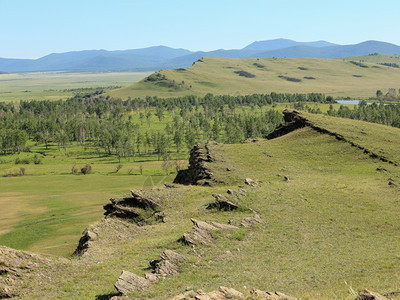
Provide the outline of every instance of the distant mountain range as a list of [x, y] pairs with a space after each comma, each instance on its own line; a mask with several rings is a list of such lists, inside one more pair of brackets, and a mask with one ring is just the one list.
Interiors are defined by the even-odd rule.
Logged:
[[164, 46], [158, 46], [140, 49], [115, 51], [97, 50], [90, 50], [51, 54], [38, 59], [14, 59], [0, 58], [0, 72], [17, 72], [62, 71], [152, 71], [161, 69], [182, 68], [190, 66], [193, 62], [202, 57], [217, 57], [240, 58], [258, 57], [262, 58], [273, 57], [297, 57], [330, 58], [366, 55], [371, 53], [390, 54], [400, 54], [400, 46], [380, 41], [368, 41], [353, 45], [339, 45], [324, 41], [306, 42], [298, 42], [286, 39], [277, 39], [254, 42], [242, 49], [232, 50], [216, 50], [207, 52], [201, 51], [194, 52], [184, 49], [176, 49]]

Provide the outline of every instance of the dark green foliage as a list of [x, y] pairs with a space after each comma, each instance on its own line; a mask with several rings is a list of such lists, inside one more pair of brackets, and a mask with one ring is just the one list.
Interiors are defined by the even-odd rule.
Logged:
[[351, 63], [357, 66], [364, 68], [368, 68], [368, 66], [360, 62], [352, 61], [348, 61]]
[[[263, 136], [282, 122], [281, 115], [262, 110], [264, 106], [277, 103], [314, 102], [325, 103], [325, 95], [316, 93], [308, 94], [257, 94], [242, 96], [216, 96], [209, 94], [203, 97], [190, 96], [162, 99], [151, 97], [122, 100], [96, 95], [77, 95], [65, 101], [22, 101], [18, 104], [0, 102], [0, 153], [9, 154], [24, 151], [28, 140], [47, 146], [56, 144], [59, 151], [63, 151], [72, 143], [78, 144], [85, 150], [90, 146], [107, 155], [115, 155], [120, 159], [133, 159], [137, 156], [156, 154], [160, 158], [172, 149], [179, 153], [184, 149], [191, 149], [194, 144], [214, 139], [223, 142], [231, 143], [243, 141], [244, 139]], [[152, 129], [153, 114], [163, 123], [164, 117], [173, 115], [172, 121], [165, 122], [164, 129]], [[33, 162], [37, 164], [42, 161], [38, 153]], [[141, 126], [146, 121], [148, 130]], [[134, 111], [139, 112], [134, 120]]]
[[81, 173], [85, 175], [90, 174], [92, 172], [92, 168], [91, 165], [87, 164], [82, 168], [81, 169]]
[[286, 81], [297, 82], [301, 82], [302, 80], [297, 78], [281, 75], [280, 75], [277, 77], [284, 79], [288, 80]]
[[331, 106], [327, 113], [329, 115], [365, 121], [387, 125], [400, 128], [400, 104], [395, 104], [387, 105], [374, 103], [369, 105], [365, 101], [361, 101], [359, 105], [355, 105], [352, 110], [347, 106], [341, 105], [339, 109], [335, 110]]
[[255, 75], [250, 73], [246, 71], [241, 70], [239, 71], [234, 71], [234, 73], [239, 74], [237, 75], [242, 76], [248, 78], [254, 78], [255, 76]]
[[378, 64], [382, 65], [395, 68], [400, 68], [400, 66], [396, 63], [380, 63]]

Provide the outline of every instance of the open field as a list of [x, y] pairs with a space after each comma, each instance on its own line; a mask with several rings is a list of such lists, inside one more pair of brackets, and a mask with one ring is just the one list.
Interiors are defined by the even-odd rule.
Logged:
[[[161, 162], [148, 162], [124, 163], [122, 168], [117, 174], [115, 171], [118, 164], [92, 164], [93, 174], [85, 175], [71, 175], [71, 166], [63, 164], [54, 165], [25, 166], [27, 170], [27, 175], [21, 177], [9, 178], [0, 177], [0, 204], [2, 208], [0, 244], [19, 249], [23, 249], [45, 254], [70, 256], [75, 249], [81, 233], [88, 225], [101, 219], [103, 214], [102, 205], [106, 203], [110, 197], [127, 193], [132, 189], [148, 188], [161, 185], [165, 182], [171, 182], [174, 177], [174, 171], [168, 177], [161, 166]], [[143, 171], [141, 176], [139, 168], [141, 164]]]
[[82, 92], [91, 92], [96, 88], [102, 88], [121, 87], [126, 86], [140, 80], [150, 74], [146, 72], [96, 73], [76, 73], [54, 72], [39, 72], [35, 73], [0, 74], [0, 101], [31, 100], [44, 100], [42, 99], [55, 100], [64, 99], [71, 97], [82, 89]]
[[[361, 67], [352, 63], [345, 59], [282, 58], [266, 58], [236, 59], [207, 57], [198, 61], [192, 66], [186, 69], [168, 70], [163, 70], [152, 75], [151, 80], [143, 80], [121, 89], [108, 92], [107, 94], [113, 97], [142, 97], [150, 95], [161, 97], [170, 97], [195, 94], [202, 96], [208, 93], [219, 95], [227, 94], [232, 95], [244, 95], [256, 93], [306, 93], [317, 92], [336, 97], [350, 97], [365, 98], [374, 97], [378, 88], [385, 93], [390, 88], [398, 89], [400, 80], [400, 69], [366, 62], [366, 67]], [[361, 60], [355, 56], [354, 60]], [[381, 59], [387, 61], [386, 57]]]

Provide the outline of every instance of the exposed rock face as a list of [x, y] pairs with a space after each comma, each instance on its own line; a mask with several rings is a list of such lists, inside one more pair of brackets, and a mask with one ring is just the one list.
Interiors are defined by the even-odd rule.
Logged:
[[350, 144], [351, 146], [356, 147], [361, 150], [366, 154], [373, 158], [376, 158], [384, 162], [387, 162], [396, 166], [398, 166], [398, 162], [392, 161], [385, 157], [379, 154], [375, 153], [368, 149], [348, 139], [339, 133], [328, 130], [325, 128], [320, 127], [301, 116], [299, 112], [292, 110], [285, 109], [283, 112], [284, 116], [285, 124], [278, 127], [275, 131], [265, 137], [268, 139], [273, 139], [287, 134], [297, 129], [302, 128], [308, 126], [317, 131], [321, 133], [327, 134], [333, 136], [338, 140], [343, 141]]
[[297, 129], [308, 126], [311, 124], [306, 119], [300, 116], [298, 112], [294, 110], [292, 111], [286, 109], [286, 110], [283, 111], [285, 123], [277, 128], [265, 138], [269, 139], [273, 139], [287, 134]]
[[92, 231], [91, 231], [88, 229], [86, 229], [82, 234], [82, 236], [79, 241], [77, 248], [74, 252], [73, 255], [81, 255], [89, 248], [90, 244], [97, 236], [97, 234]]
[[252, 290], [251, 294], [248, 298], [242, 293], [232, 288], [220, 286], [218, 291], [205, 292], [201, 290], [196, 290], [198, 291], [191, 290], [171, 298], [171, 300], [216, 300], [239, 299], [245, 299], [279, 300], [296, 300], [296, 298], [289, 296], [279, 292], [266, 292], [258, 290]]
[[390, 300], [390, 299], [378, 293], [365, 289], [361, 291], [360, 291], [356, 299], [357, 300]]
[[171, 276], [175, 275], [179, 273], [179, 265], [182, 261], [186, 260], [186, 257], [173, 251], [169, 250], [165, 250], [160, 254], [161, 259], [159, 260], [153, 261], [149, 263], [154, 267], [153, 275], [154, 274], [155, 275], [157, 279], [161, 277], [165, 277], [169, 275]]
[[180, 170], [174, 180], [174, 183], [189, 185], [210, 185], [209, 181], [212, 176], [211, 172], [206, 167], [205, 163], [213, 161], [209, 153], [208, 146], [202, 147], [199, 143], [192, 148], [190, 152], [189, 165], [188, 169], [184, 170]]
[[193, 224], [193, 228], [191, 232], [186, 233], [178, 240], [186, 244], [191, 245], [195, 245], [198, 243], [205, 245], [212, 244], [214, 239], [212, 233], [213, 231], [218, 230], [231, 230], [238, 229], [238, 227], [231, 225], [226, 224], [222, 224], [215, 222], [207, 222], [191, 219]]
[[262, 223], [263, 221], [259, 214], [256, 213], [253, 217], [248, 217], [244, 219], [241, 223], [241, 226], [248, 227], [252, 226], [253, 224]]
[[182, 261], [187, 260], [185, 256], [170, 250], [165, 250], [160, 255], [161, 259], [151, 261], [150, 264], [153, 269], [153, 273], [146, 273], [144, 278], [132, 273], [128, 271], [123, 271], [121, 275], [116, 282], [115, 287], [120, 294], [124, 295], [134, 291], [143, 290], [149, 287], [152, 283], [157, 281], [162, 278], [175, 275], [179, 273], [179, 265]]
[[142, 277], [136, 275], [128, 271], [123, 271], [119, 278], [118, 279], [115, 285], [115, 287], [120, 294], [127, 294], [131, 292], [136, 291], [143, 290], [149, 287], [151, 283], [146, 279]]
[[257, 186], [257, 184], [253, 179], [247, 178], [246, 178], [244, 182], [245, 184], [250, 186], [253, 187]]
[[207, 209], [210, 209], [215, 208], [221, 210], [228, 211], [235, 210], [239, 208], [239, 205], [234, 203], [225, 196], [220, 194], [213, 194], [214, 199], [215, 197], [215, 202], [211, 203], [207, 206]]
[[131, 196], [127, 196], [120, 198], [110, 198], [111, 203], [104, 205], [105, 213], [106, 216], [115, 217], [126, 219], [138, 219], [142, 220], [154, 215], [161, 209], [160, 205], [152, 199], [148, 197], [144, 197], [140, 192], [131, 191]]

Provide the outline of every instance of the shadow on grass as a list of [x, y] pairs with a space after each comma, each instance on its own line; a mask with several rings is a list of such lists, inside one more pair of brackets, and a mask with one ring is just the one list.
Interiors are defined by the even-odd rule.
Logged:
[[116, 292], [115, 293], [111, 293], [102, 295], [97, 295], [95, 299], [98, 300], [108, 300], [115, 296], [119, 296], [122, 295]]

